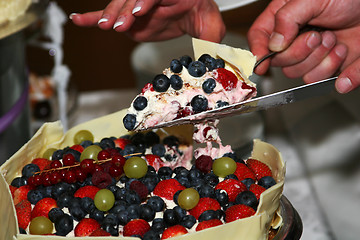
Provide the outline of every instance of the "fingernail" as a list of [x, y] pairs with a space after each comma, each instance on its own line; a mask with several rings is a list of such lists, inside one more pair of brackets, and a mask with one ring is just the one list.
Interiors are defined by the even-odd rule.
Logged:
[[312, 33], [308, 38], [306, 42], [307, 46], [311, 49], [313, 49], [317, 47], [321, 42], [321, 40], [318, 34]]
[[336, 55], [337, 55], [341, 58], [345, 58], [347, 53], [347, 48], [343, 45], [339, 45], [335, 47], [335, 51]]
[[103, 22], [108, 22], [109, 21], [109, 17], [105, 15], [98, 21], [98, 24], [105, 23]]
[[282, 51], [283, 49], [284, 40], [284, 36], [281, 34], [275, 32], [271, 35], [269, 45], [269, 49], [273, 51]]
[[134, 14], [140, 11], [144, 3], [143, 1], [137, 1], [132, 11], [132, 14]]
[[352, 83], [350, 79], [346, 77], [341, 78], [337, 79], [337, 80], [335, 84], [335, 86], [338, 92], [341, 93], [345, 93], [349, 92], [352, 88]]
[[336, 41], [335, 37], [332, 35], [326, 33], [326, 31], [323, 35], [322, 45], [329, 49], [333, 47], [335, 45]]
[[118, 18], [115, 23], [113, 27], [113, 29], [114, 29], [124, 24], [125, 20], [125, 17], [121, 16], [123, 17]]
[[72, 13], [69, 15], [69, 19], [72, 20], [73, 16], [77, 15], [79, 13]]

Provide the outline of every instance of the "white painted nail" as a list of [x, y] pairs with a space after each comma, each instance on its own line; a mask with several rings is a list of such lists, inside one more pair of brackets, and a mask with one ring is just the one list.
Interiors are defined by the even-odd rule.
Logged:
[[102, 23], [107, 22], [110, 20], [106, 18], [101, 18], [98, 22], [98, 24]]
[[132, 11], [132, 14], [134, 14], [138, 12], [142, 9], [142, 7], [144, 4], [144, 2], [140, 0], [138, 0], [135, 5]]
[[132, 10], [132, 14], [134, 14], [140, 11], [141, 9], [141, 7], [139, 6], [137, 7], [136, 7]]
[[77, 15], [79, 13], [72, 13], [69, 15], [69, 19], [72, 20], [73, 16]]
[[124, 24], [124, 19], [121, 18], [117, 21], [116, 21], [113, 27], [113, 29], [115, 29], [120, 26]]

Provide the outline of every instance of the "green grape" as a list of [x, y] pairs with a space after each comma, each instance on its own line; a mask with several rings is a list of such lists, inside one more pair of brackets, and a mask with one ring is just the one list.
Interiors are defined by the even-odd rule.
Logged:
[[124, 165], [124, 171], [125, 175], [129, 178], [134, 178], [138, 179], [146, 175], [146, 174], [148, 170], [147, 162], [143, 159], [140, 157], [132, 157], [127, 160], [126, 161]]
[[74, 140], [73, 138], [74, 144], [79, 144], [84, 141], [87, 140], [94, 142], [92, 141], [94, 141], [94, 137], [92, 133], [90, 131], [86, 130], [82, 130], [78, 131], [74, 136]]
[[232, 158], [226, 157], [222, 157], [215, 160], [212, 166], [212, 171], [213, 169], [214, 174], [220, 177], [225, 177], [230, 174], [233, 174], [235, 171], [237, 167], [236, 163]]
[[51, 160], [52, 160], [52, 157], [53, 153], [58, 149], [52, 148], [50, 148], [46, 150], [43, 154], [43, 158], [45, 158]]
[[94, 159], [96, 162], [98, 159], [97, 157], [99, 152], [103, 150], [102, 149], [100, 146], [96, 145], [91, 145], [84, 149], [80, 156], [80, 161], [84, 160], [85, 159]]
[[41, 235], [47, 234], [51, 234], [53, 231], [53, 223], [47, 218], [43, 216], [39, 216], [31, 220], [29, 227], [30, 234]]
[[115, 202], [115, 197], [113, 193], [110, 190], [106, 189], [100, 189], [96, 194], [94, 198], [94, 203], [97, 209], [98, 209], [105, 212], [111, 209], [113, 206]]
[[178, 203], [180, 207], [186, 210], [189, 210], [193, 208], [198, 204], [200, 197], [199, 193], [194, 189], [192, 188], [187, 188], [180, 192], [179, 196], [178, 197]]

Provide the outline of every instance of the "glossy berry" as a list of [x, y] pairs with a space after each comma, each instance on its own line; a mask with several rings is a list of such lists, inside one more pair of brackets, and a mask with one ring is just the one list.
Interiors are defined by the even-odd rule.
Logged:
[[195, 164], [196, 168], [200, 170], [201, 172], [205, 173], [209, 173], [211, 171], [212, 167], [213, 161], [211, 157], [207, 155], [201, 155], [196, 159]]
[[203, 62], [210, 72], [211, 71], [214, 69], [215, 69], [216, 62], [214, 58], [213, 58], [208, 54], [204, 54], [200, 56], [198, 60], [199, 61]]
[[202, 85], [202, 88], [205, 93], [209, 94], [213, 92], [216, 86], [216, 82], [213, 78], [209, 78], [205, 80]]
[[146, 97], [142, 96], [138, 96], [134, 101], [133, 103], [133, 107], [138, 111], [140, 111], [146, 108], [148, 103], [148, 99], [147, 101]]
[[162, 144], [155, 144], [152, 148], [151, 150], [153, 154], [159, 156], [159, 157], [163, 157], [165, 154], [166, 150], [164, 145]]
[[87, 140], [92, 142], [94, 141], [94, 137], [92, 133], [90, 131], [86, 130], [81, 130], [77, 132], [74, 136], [74, 144], [80, 144], [84, 141]]
[[235, 88], [236, 88], [238, 81], [239, 81], [234, 73], [223, 68], [218, 68], [217, 71], [218, 74], [216, 80], [222, 84], [223, 88], [227, 91], [229, 91]]
[[66, 214], [63, 214], [65, 215], [59, 217], [55, 223], [55, 227], [57, 235], [64, 236], [65, 236], [72, 231], [74, 226], [73, 223], [73, 219], [70, 215]]
[[170, 80], [167, 76], [163, 74], [158, 74], [160, 75], [156, 75], [152, 82], [154, 90], [158, 92], [166, 92], [170, 86]]
[[256, 210], [258, 203], [257, 197], [256, 196], [253, 192], [249, 191], [244, 191], [240, 193], [239, 193], [236, 198], [235, 201], [237, 204], [243, 204], [251, 207], [255, 210]]
[[135, 128], [136, 120], [136, 115], [132, 114], [127, 114], [123, 119], [123, 123], [125, 128], [130, 131], [134, 129]]
[[206, 72], [206, 68], [205, 64], [199, 61], [194, 61], [189, 64], [188, 69], [189, 74], [194, 77], [199, 77], [203, 76]]
[[258, 182], [258, 186], [259, 185], [265, 188], [266, 189], [267, 189], [276, 184], [276, 181], [270, 176], [265, 176], [261, 178], [260, 178]]
[[185, 55], [183, 56], [179, 59], [179, 60], [182, 65], [187, 68], [188, 68], [189, 64], [192, 62], [192, 58], [190, 56], [186, 55]]
[[225, 63], [223, 59], [215, 59], [215, 68], [225, 68]]
[[176, 59], [173, 59], [170, 64], [170, 70], [175, 73], [180, 73], [182, 71], [182, 67], [183, 67], [180, 61]]
[[170, 83], [171, 87], [175, 90], [179, 90], [181, 89], [183, 85], [183, 81], [180, 76], [176, 75], [172, 75], [170, 78]]
[[198, 204], [200, 197], [199, 193], [194, 189], [192, 188], [187, 188], [180, 192], [180, 193], [177, 200], [180, 207], [186, 210], [189, 210], [193, 208]]
[[153, 196], [148, 199], [147, 203], [154, 211], [159, 212], [163, 210], [165, 206], [164, 200], [161, 197], [157, 196]]
[[235, 161], [232, 159], [228, 157], [222, 157], [215, 160], [212, 166], [212, 171], [213, 169], [214, 174], [220, 177], [225, 177], [230, 174], [233, 174], [236, 170], [237, 166]]
[[193, 109], [194, 112], [197, 113], [207, 110], [208, 106], [208, 102], [207, 98], [202, 95], [197, 95], [193, 97], [191, 101], [191, 105]]
[[24, 178], [28, 178], [33, 175], [37, 172], [41, 171], [40, 170], [40, 168], [35, 164], [32, 163], [25, 165], [22, 170], [22, 175]]
[[216, 106], [214, 107], [219, 108], [224, 107], [229, 105], [229, 103], [224, 101], [219, 100], [216, 102]]

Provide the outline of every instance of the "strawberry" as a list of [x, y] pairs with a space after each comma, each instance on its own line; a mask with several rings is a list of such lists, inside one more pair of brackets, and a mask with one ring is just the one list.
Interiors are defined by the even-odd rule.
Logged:
[[224, 190], [227, 192], [229, 199], [230, 202], [234, 202], [238, 194], [246, 190], [247, 190], [245, 184], [238, 180], [234, 179], [227, 179], [221, 182], [216, 185], [215, 190], [220, 189]]
[[42, 171], [50, 168], [50, 163], [52, 162], [48, 159], [44, 158], [37, 158], [33, 159], [31, 163], [36, 164], [40, 169], [40, 171]]
[[200, 198], [200, 199], [197, 205], [188, 212], [195, 217], [197, 219], [198, 219], [200, 215], [204, 212], [208, 210], [216, 210], [214, 211], [221, 209], [221, 207], [218, 201], [212, 198], [206, 197], [204, 198]]
[[160, 157], [157, 155], [150, 154], [146, 154], [145, 157], [147, 161], [148, 165], [150, 165], [156, 169], [157, 171], [160, 167], [164, 166], [164, 164]]
[[237, 177], [239, 181], [242, 181], [243, 179], [250, 178], [254, 180], [255, 182], [256, 178], [255, 173], [247, 166], [243, 163], [236, 163], [237, 165], [237, 167], [234, 173]]
[[189, 233], [188, 232], [185, 227], [184, 227], [181, 225], [174, 225], [164, 230], [164, 231], [161, 238], [162, 240], [182, 235]]
[[263, 187], [257, 184], [252, 184], [249, 189], [250, 191], [254, 193], [257, 199], [258, 200], [259, 200], [261, 193], [265, 191], [266, 189]]
[[27, 199], [27, 195], [29, 191], [33, 189], [33, 187], [29, 185], [24, 185], [20, 187], [14, 191], [14, 196], [13, 201], [14, 199], [14, 205], [18, 204], [19, 203], [23, 200]]
[[186, 188], [180, 184], [176, 179], [167, 179], [159, 182], [156, 186], [153, 192], [156, 195], [165, 198], [169, 200], [173, 200], [173, 197], [176, 192], [180, 190], [184, 190]]
[[132, 220], [125, 225], [123, 229], [123, 235], [126, 236], [138, 235], [142, 237], [144, 236], [144, 234], [150, 230], [150, 226], [148, 222], [142, 219], [136, 219]]
[[14, 200], [14, 194], [15, 192], [18, 188], [11, 185], [9, 185], [9, 187], [11, 194], [11, 195]]
[[30, 222], [31, 218], [31, 203], [27, 200], [22, 200], [21, 202], [15, 205], [16, 213], [18, 221], [18, 226], [23, 229], [26, 229]]
[[36, 203], [31, 213], [31, 219], [32, 219], [39, 216], [49, 217], [48, 216], [49, 211], [53, 208], [56, 208], [57, 206], [56, 200], [52, 198], [43, 198]]
[[101, 228], [99, 228], [97, 229], [90, 234], [89, 236], [110, 236], [112, 235]]
[[120, 148], [123, 149], [124, 149], [126, 145], [128, 145], [131, 141], [128, 139], [123, 138], [119, 138], [114, 140], [115, 146]]
[[215, 78], [218, 82], [222, 84], [223, 88], [227, 91], [229, 91], [235, 88], [236, 88], [238, 81], [239, 81], [234, 73], [223, 68], [218, 68], [217, 71], [218, 74], [216, 78]]
[[89, 218], [83, 218], [76, 226], [74, 230], [74, 235], [77, 237], [88, 236], [101, 227], [101, 226], [95, 219]]
[[264, 163], [258, 160], [254, 159], [249, 159], [246, 161], [246, 165], [255, 173], [256, 177], [257, 181], [258, 180], [265, 176], [272, 176], [272, 173], [270, 168]]
[[87, 185], [80, 188], [74, 193], [74, 197], [79, 197], [81, 198], [88, 197], [92, 199], [94, 199], [96, 193], [101, 189], [97, 187], [92, 185]]
[[142, 89], [142, 93], [144, 93], [149, 90], [150, 91], [154, 91], [153, 85], [151, 83], [147, 83]]
[[249, 217], [255, 214], [255, 210], [252, 208], [246, 205], [242, 204], [238, 204], [230, 207], [225, 211], [225, 220], [227, 223], [240, 219], [244, 218]]
[[218, 219], [210, 219], [212, 220], [208, 220], [200, 222], [196, 228], [196, 231], [199, 231], [209, 228], [221, 225], [224, 223]]
[[82, 153], [84, 149], [84, 147], [78, 144], [76, 145], [74, 145], [70, 147], [70, 148], [79, 152]]

